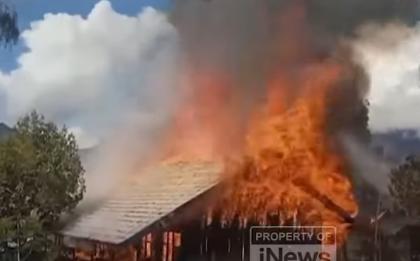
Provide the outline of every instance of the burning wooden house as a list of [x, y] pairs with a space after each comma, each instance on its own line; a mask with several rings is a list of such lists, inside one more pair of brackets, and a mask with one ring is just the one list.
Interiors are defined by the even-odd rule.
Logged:
[[[141, 179], [134, 181], [123, 189], [110, 197], [94, 210], [80, 217], [62, 231], [63, 243], [67, 246], [66, 257], [72, 260], [163, 260], [167, 261], [184, 260], [197, 260], [202, 257], [214, 254], [215, 250], [211, 239], [213, 235], [207, 228], [210, 221], [205, 219], [206, 204], [204, 203], [215, 191], [220, 171], [220, 167], [210, 163], [202, 163], [186, 164], [181, 163], [164, 165], [149, 169]], [[226, 242], [224, 252], [229, 252], [233, 247], [233, 243]]]
[[[358, 210], [349, 173], [349, 166], [333, 131], [338, 134], [341, 127], [331, 127], [330, 121], [339, 126], [345, 123], [335, 123], [329, 108], [334, 89], [350, 79], [340, 77], [348, 68], [340, 62], [324, 61], [296, 71], [301, 77], [281, 71], [268, 81], [265, 88], [267, 100], [254, 108], [248, 119], [249, 127], [236, 131], [241, 125], [235, 120], [243, 117], [230, 112], [230, 107], [217, 102], [226, 100], [215, 94], [202, 93], [181, 108], [167, 141], [163, 142], [162, 159], [193, 161], [189, 163], [162, 163], [146, 171], [141, 177], [111, 196], [90, 214], [86, 213], [63, 231], [65, 244], [71, 248], [70, 258], [90, 260], [162, 260], [166, 261], [187, 260], [243, 260], [247, 257], [248, 227], [254, 224], [272, 225], [287, 224], [317, 224], [335, 226], [344, 240]], [[222, 90], [229, 87], [215, 75], [202, 79], [198, 77], [196, 85], [202, 90], [213, 90], [215, 85]], [[216, 204], [207, 203], [214, 195], [218, 196]], [[294, 89], [299, 89], [299, 95], [289, 102], [288, 98], [295, 96]], [[221, 183], [222, 166], [211, 162], [222, 162], [224, 178]], [[210, 162], [198, 161], [193, 159], [209, 160]], [[293, 83], [289, 88], [285, 83]]]
[[[148, 169], [142, 176], [111, 196], [90, 213], [86, 213], [67, 226], [62, 232], [63, 242], [66, 247], [64, 255], [69, 260], [161, 260], [165, 261], [188, 260], [245, 260], [248, 254], [249, 234], [249, 227], [251, 223], [244, 225], [238, 218], [227, 223], [216, 213], [209, 214], [209, 208], [213, 199], [221, 193], [222, 184], [220, 180], [221, 166], [207, 162], [197, 162], [195, 163], [186, 163], [164, 164]], [[328, 209], [337, 213], [347, 222], [351, 222], [351, 217], [333, 202], [324, 196], [308, 191], [321, 203]], [[273, 218], [268, 223], [274, 225], [278, 224], [279, 216], [271, 213], [268, 218]]]

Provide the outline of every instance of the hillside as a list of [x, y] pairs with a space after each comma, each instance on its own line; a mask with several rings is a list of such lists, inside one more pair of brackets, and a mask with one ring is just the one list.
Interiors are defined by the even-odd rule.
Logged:
[[409, 155], [420, 155], [420, 137], [417, 131], [413, 130], [396, 130], [391, 132], [377, 133], [373, 134], [372, 139], [372, 143], [374, 147], [381, 149], [385, 157], [394, 161], [399, 161]]
[[1, 123], [0, 124], [0, 139], [2, 139], [9, 136], [10, 135], [14, 132], [14, 130], [6, 125], [7, 124]]

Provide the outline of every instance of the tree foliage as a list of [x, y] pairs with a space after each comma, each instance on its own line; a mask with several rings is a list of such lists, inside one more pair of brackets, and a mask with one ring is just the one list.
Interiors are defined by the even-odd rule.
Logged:
[[61, 215], [72, 210], [83, 197], [85, 188], [83, 175], [84, 171], [78, 155], [78, 148], [74, 136], [65, 128], [59, 129], [54, 123], [46, 121], [43, 116], [34, 112], [18, 121], [15, 127], [16, 133], [0, 144], [0, 239], [4, 242], [17, 244], [17, 248], [23, 251], [25, 247], [34, 245], [44, 241], [48, 241], [48, 233], [55, 228]]
[[81, 164], [78, 152], [78, 147], [74, 135], [68, 132], [66, 128], [59, 129], [54, 123], [45, 121], [44, 117], [35, 112], [23, 118], [17, 123], [16, 128], [17, 132], [23, 137], [29, 139], [33, 148], [35, 156], [35, 168], [37, 179], [42, 184], [38, 184], [38, 189], [35, 201], [38, 208], [37, 212], [43, 222], [44, 225], [50, 225], [57, 221], [61, 213], [71, 211], [83, 197], [85, 189], [83, 176], [84, 170]]
[[420, 158], [413, 156], [408, 156], [404, 163], [392, 170], [390, 176], [390, 180], [389, 191], [394, 200], [396, 207], [407, 215], [410, 216], [415, 216], [420, 215]]
[[0, 43], [7, 45], [11, 44], [15, 44], [17, 41], [20, 33], [17, 24], [17, 16], [16, 12], [1, 0], [0, 1]]

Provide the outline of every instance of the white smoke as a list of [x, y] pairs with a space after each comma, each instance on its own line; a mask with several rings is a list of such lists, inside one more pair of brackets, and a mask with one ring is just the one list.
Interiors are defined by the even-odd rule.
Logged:
[[[174, 83], [177, 49], [177, 30], [169, 23], [165, 14], [150, 7], [144, 9], [134, 18], [114, 12], [109, 1], [99, 1], [86, 18], [76, 15], [60, 14], [46, 14], [43, 19], [32, 23], [31, 28], [23, 32], [22, 39], [28, 50], [18, 58], [18, 68], [9, 74], [0, 72], [0, 95], [5, 100], [0, 111], [0, 121], [6, 121], [11, 124], [19, 117], [35, 108], [50, 119], [64, 123], [81, 134], [94, 140], [104, 139], [117, 126], [126, 122], [127, 113], [136, 113], [135, 117], [145, 120], [155, 117], [150, 115], [160, 114], [167, 111], [169, 97], [173, 97], [176, 90]], [[87, 140], [88, 146], [93, 141]], [[82, 148], [87, 144], [81, 143]]]
[[379, 193], [384, 194], [388, 194], [389, 175], [392, 165], [382, 159], [367, 148], [365, 144], [361, 144], [355, 139], [350, 136], [346, 135], [342, 135], [341, 138], [342, 143], [346, 151], [346, 155], [349, 157], [351, 165], [355, 168], [354, 174], [357, 175], [355, 178], [366, 182], [376, 189]]
[[397, 129], [413, 129], [420, 130], [420, 118], [418, 114], [420, 110], [420, 23], [413, 27], [395, 22], [387, 25], [375, 25], [373, 24], [365, 26], [359, 30], [358, 37], [354, 44], [358, 60], [363, 64], [369, 75], [371, 83], [370, 91], [368, 99], [370, 103], [369, 114], [370, 121], [369, 123], [371, 130], [381, 132]]
[[132, 17], [115, 12], [108, 1], [99, 1], [87, 17], [62, 13], [45, 15], [43, 19], [32, 23], [30, 29], [23, 32], [22, 39], [28, 50], [18, 58], [18, 68], [10, 73], [0, 72], [0, 120], [12, 124], [24, 114], [36, 109], [50, 119], [61, 124], [66, 124], [77, 137], [80, 147], [89, 147], [100, 143], [99, 148], [93, 150], [85, 163], [88, 197], [96, 197], [114, 186], [122, 177], [132, 172], [153, 153], [154, 140], [167, 122], [178, 96], [178, 36], [176, 29], [168, 20], [166, 14], [149, 7]]

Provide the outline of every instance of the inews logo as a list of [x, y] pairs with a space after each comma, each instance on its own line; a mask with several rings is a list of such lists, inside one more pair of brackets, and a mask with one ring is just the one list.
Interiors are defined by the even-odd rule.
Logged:
[[250, 233], [250, 261], [336, 261], [336, 228], [329, 226], [278, 226], [274, 227], [270, 226], [256, 226], [251, 228]]

